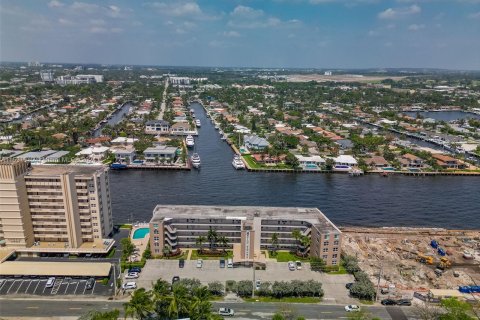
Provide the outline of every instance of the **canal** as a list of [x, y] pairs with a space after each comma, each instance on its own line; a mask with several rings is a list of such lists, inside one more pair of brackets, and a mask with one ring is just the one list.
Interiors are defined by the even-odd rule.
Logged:
[[449, 176], [427, 177], [392, 176], [385, 178], [375, 175], [368, 175], [354, 178], [347, 175], [339, 174], [253, 173], [243, 171], [236, 171], [231, 164], [233, 156], [232, 150], [221, 138], [199, 104], [193, 104], [197, 118], [201, 120], [202, 125], [196, 138], [196, 151], [200, 155], [202, 164], [200, 170], [184, 171], [111, 171], [110, 176], [110, 184], [114, 219], [116, 223], [128, 222], [131, 216], [134, 221], [149, 221], [154, 207], [158, 204], [212, 205], [283, 206], [319, 207], [333, 222], [343, 226], [422, 226], [456, 228], [480, 228], [480, 181], [475, 177], [453, 177]]
[[121, 121], [122, 121], [124, 117], [129, 111], [132, 106], [131, 102], [127, 102], [122, 105], [121, 104], [121, 108], [116, 110], [110, 119], [108, 119], [106, 124], [101, 125], [98, 129], [94, 130], [92, 136], [94, 137], [98, 137], [102, 134], [102, 130], [104, 126], [108, 124], [108, 125], [113, 126], [117, 124]]

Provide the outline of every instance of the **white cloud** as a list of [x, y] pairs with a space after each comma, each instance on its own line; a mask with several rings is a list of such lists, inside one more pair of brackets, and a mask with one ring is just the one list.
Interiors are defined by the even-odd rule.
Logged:
[[263, 10], [257, 10], [247, 6], [239, 5], [231, 12], [231, 16], [239, 17], [249, 19], [253, 19], [258, 18], [263, 16], [264, 14]]
[[120, 33], [124, 30], [120, 28], [107, 28], [99, 26], [94, 26], [88, 29], [89, 32], [95, 34], [103, 34], [116, 33]]
[[414, 5], [407, 7], [393, 8], [389, 8], [383, 11], [378, 14], [378, 18], [383, 19], [394, 19], [408, 16], [420, 13], [421, 11], [421, 7], [415, 4]]
[[175, 2], [171, 3], [159, 2], [155, 2], [150, 5], [157, 9], [160, 14], [170, 16], [179, 17], [193, 15], [193, 16], [198, 15], [204, 15], [199, 5], [195, 2]]
[[254, 29], [259, 28], [265, 28], [283, 26], [292, 26], [299, 25], [301, 21], [294, 19], [287, 21], [283, 21], [276, 17], [266, 15], [264, 11], [255, 9], [247, 6], [240, 5], [236, 7], [230, 14], [231, 19], [228, 21], [227, 26], [234, 28]]
[[63, 7], [64, 5], [63, 3], [57, 0], [53, 0], [48, 3], [48, 6], [52, 8], [56, 8]]
[[75, 11], [92, 14], [93, 13], [97, 12], [97, 11], [99, 8], [99, 6], [95, 4], [86, 3], [84, 2], [75, 2], [71, 5], [71, 9], [72, 9]]
[[63, 18], [59, 18], [58, 20], [59, 24], [63, 25], [64, 26], [71, 26], [76, 24], [72, 21], [68, 19]]
[[106, 25], [106, 24], [105, 20], [101, 19], [92, 19], [88, 22], [90, 22], [90, 24], [95, 25], [102, 25], [100, 26]]
[[408, 26], [408, 30], [413, 31], [417, 31], [425, 28], [425, 25], [423, 24], [412, 24]]
[[227, 37], [236, 38], [234, 37], [239, 37], [241, 36], [239, 32], [235, 31], [224, 31], [222, 34], [223, 36]]
[[479, 11], [475, 13], [473, 13], [467, 16], [471, 19], [480, 19], [480, 11]]

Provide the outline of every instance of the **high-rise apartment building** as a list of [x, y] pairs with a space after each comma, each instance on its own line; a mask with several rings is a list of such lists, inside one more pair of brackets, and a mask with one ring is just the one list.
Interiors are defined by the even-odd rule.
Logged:
[[47, 252], [51, 249], [61, 249], [65, 252], [81, 252], [77, 249], [108, 250], [114, 240], [106, 240], [113, 227], [109, 187], [108, 170], [102, 166], [78, 166], [56, 165], [31, 166], [28, 162], [18, 159], [6, 159], [0, 161], [0, 240], [3, 246], [19, 249], [27, 249], [32, 252]]
[[[153, 256], [163, 256], [165, 246], [173, 250], [185, 248], [197, 247], [197, 241], [200, 236], [207, 237], [210, 230], [214, 230], [219, 237], [226, 237], [228, 241], [228, 247], [233, 248], [233, 262], [243, 263], [252, 261], [261, 262], [261, 251], [272, 248], [272, 237], [275, 233], [278, 238], [276, 249], [293, 251], [300, 249], [302, 253], [308, 256], [322, 258], [329, 265], [334, 266], [340, 264], [342, 233], [318, 208], [231, 206], [200, 206], [158, 205], [154, 210], [149, 226], [150, 234], [150, 247]], [[294, 230], [298, 230], [298, 235], [309, 239], [306, 245], [302, 247], [300, 239], [295, 238]]]

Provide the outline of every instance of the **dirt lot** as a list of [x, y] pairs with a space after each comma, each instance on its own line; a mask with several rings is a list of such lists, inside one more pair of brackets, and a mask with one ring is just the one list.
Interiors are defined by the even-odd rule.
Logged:
[[287, 81], [292, 82], [307, 82], [312, 81], [323, 82], [327, 82], [331, 81], [336, 82], [378, 82], [385, 79], [400, 80], [406, 77], [390, 76], [392, 77], [384, 76], [366, 76], [349, 74], [341, 75], [336, 75], [328, 76], [317, 74], [313, 74], [303, 75], [300, 74], [296, 75], [290, 75], [287, 77]]
[[[461, 285], [467, 285], [480, 284], [480, 231], [469, 231], [419, 228], [344, 228], [343, 251], [350, 255], [357, 256], [360, 263], [361, 268], [369, 274], [373, 282], [377, 284], [380, 271], [381, 277], [380, 284], [382, 288], [392, 284], [396, 287], [397, 295], [405, 294], [432, 288], [456, 289]], [[446, 257], [451, 263], [451, 268], [446, 268], [442, 276], [437, 277], [434, 271], [440, 262], [441, 257], [438, 253], [430, 244], [431, 240], [436, 240], [447, 253]], [[468, 260], [463, 257], [464, 250], [472, 253], [474, 259]], [[419, 255], [432, 260], [432, 264], [422, 263]], [[457, 278], [453, 275], [457, 272]]]

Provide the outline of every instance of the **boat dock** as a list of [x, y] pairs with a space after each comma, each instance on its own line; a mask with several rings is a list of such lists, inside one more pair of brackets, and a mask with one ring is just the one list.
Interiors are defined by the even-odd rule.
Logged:
[[155, 165], [128, 165], [126, 169], [122, 169], [125, 170], [129, 169], [128, 170], [132, 169], [139, 170], [191, 170], [191, 169], [190, 165], [180, 166], [175, 166]]

